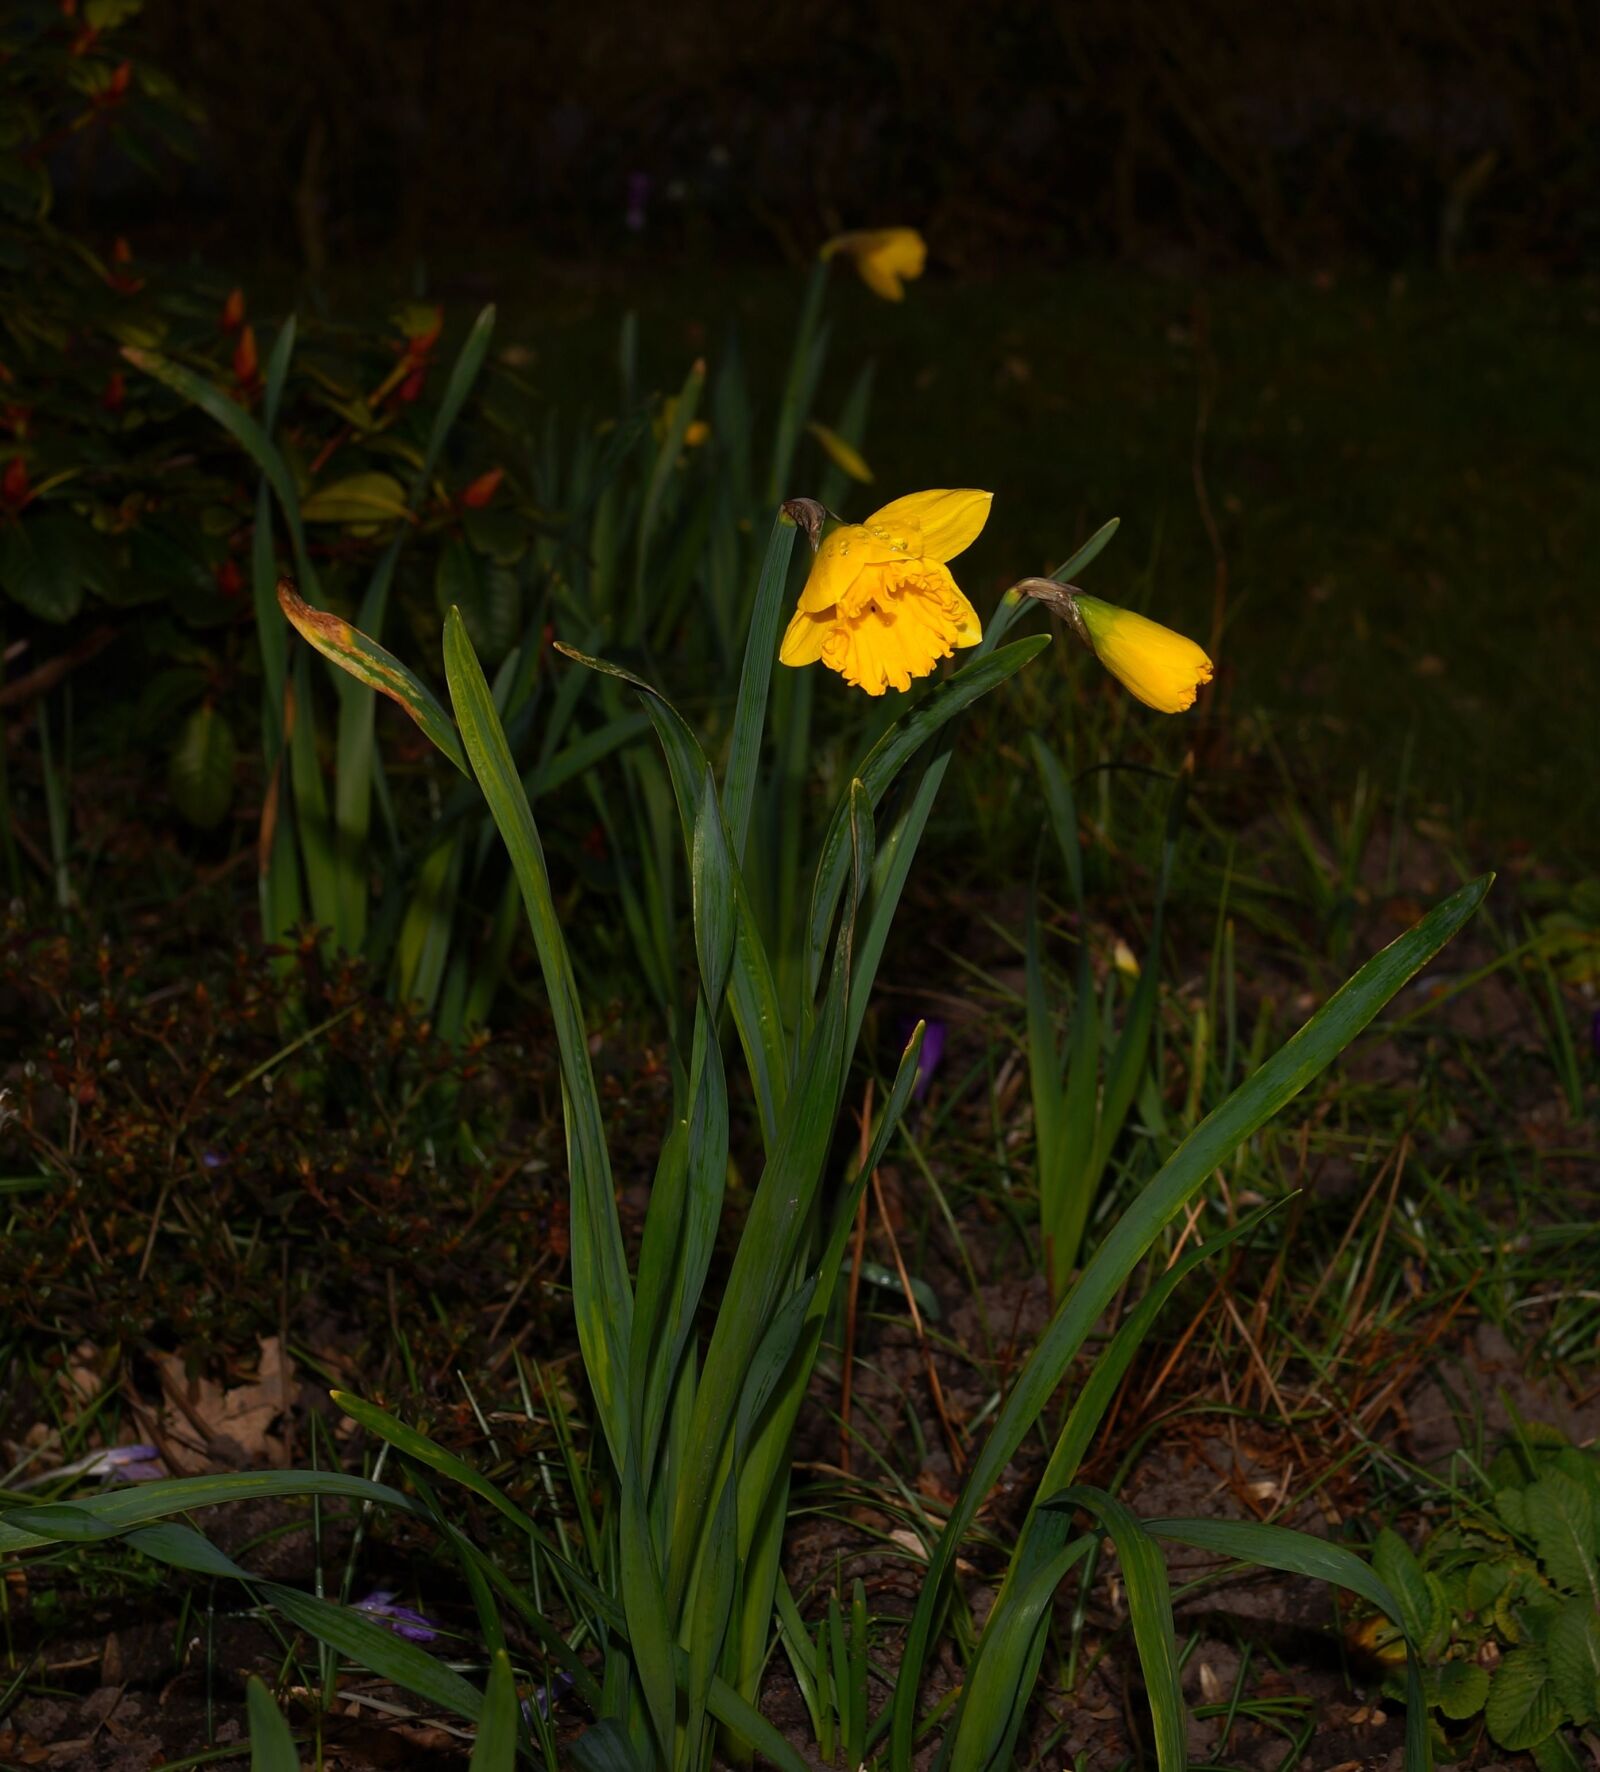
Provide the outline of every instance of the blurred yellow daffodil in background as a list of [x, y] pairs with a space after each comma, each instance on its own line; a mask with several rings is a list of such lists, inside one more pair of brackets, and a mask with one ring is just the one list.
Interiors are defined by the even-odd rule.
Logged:
[[[653, 434], [658, 442], [664, 441], [672, 429], [678, 405], [678, 397], [666, 396], [652, 425]], [[711, 427], [707, 421], [693, 417], [684, 429], [681, 442], [684, 449], [693, 449], [705, 443], [711, 435]]]
[[1072, 598], [1092, 648], [1099, 660], [1138, 700], [1163, 713], [1179, 713], [1193, 707], [1198, 688], [1213, 678], [1212, 660], [1196, 642], [1137, 613], [1073, 591]]
[[818, 422], [811, 422], [807, 427], [831, 462], [852, 479], [862, 484], [870, 484], [874, 478], [873, 472], [858, 449], [835, 431]]
[[820, 256], [825, 262], [841, 252], [851, 257], [862, 280], [883, 299], [898, 302], [904, 298], [904, 282], [921, 277], [926, 261], [926, 244], [918, 231], [907, 226], [845, 233], [830, 240], [821, 248]]
[[780, 662], [797, 668], [820, 661], [874, 697], [891, 687], [903, 691], [956, 649], [975, 645], [982, 637], [980, 619], [953, 579], [946, 562], [970, 546], [984, 526], [993, 496], [987, 491], [930, 490], [894, 500], [860, 524], [839, 525], [822, 542], [780, 649]]

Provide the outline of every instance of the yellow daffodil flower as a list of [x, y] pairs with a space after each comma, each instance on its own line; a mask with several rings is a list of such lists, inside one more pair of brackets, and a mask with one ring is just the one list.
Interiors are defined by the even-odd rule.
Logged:
[[904, 299], [903, 283], [920, 277], [925, 267], [926, 245], [918, 230], [904, 227], [847, 232], [830, 240], [821, 248], [820, 256], [825, 262], [842, 251], [851, 257], [861, 278], [874, 293], [887, 300], [898, 302]]
[[989, 492], [968, 489], [926, 491], [894, 500], [860, 524], [840, 525], [821, 543], [780, 649], [780, 662], [798, 668], [820, 661], [874, 697], [891, 687], [902, 692], [956, 649], [974, 646], [983, 636], [978, 616], [955, 582], [946, 563], [973, 543], [985, 524], [992, 498]]
[[1193, 706], [1198, 687], [1212, 680], [1213, 665], [1205, 651], [1195, 642], [1141, 615], [1074, 591], [1070, 594], [1094, 652], [1106, 668], [1140, 701], [1162, 713], [1184, 712]]

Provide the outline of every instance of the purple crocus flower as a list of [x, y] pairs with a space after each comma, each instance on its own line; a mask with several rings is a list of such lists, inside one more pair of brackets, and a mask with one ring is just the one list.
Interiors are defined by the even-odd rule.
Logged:
[[168, 1475], [161, 1462], [158, 1448], [152, 1445], [138, 1444], [102, 1449], [70, 1462], [15, 1482], [14, 1489], [27, 1489], [47, 1485], [75, 1476], [97, 1476], [107, 1481], [116, 1480], [135, 1482], [163, 1479]]
[[572, 1674], [558, 1670], [548, 1686], [538, 1686], [530, 1696], [522, 1701], [523, 1716], [531, 1728], [535, 1715], [548, 1719], [551, 1713], [551, 1708], [575, 1683]]
[[138, 1482], [163, 1479], [167, 1476], [157, 1446], [145, 1444], [134, 1444], [110, 1449], [99, 1456], [101, 1462], [90, 1468], [109, 1480], [114, 1477], [127, 1482]]
[[375, 1590], [362, 1600], [355, 1602], [353, 1608], [379, 1620], [396, 1635], [414, 1643], [427, 1643], [436, 1640], [440, 1634], [438, 1628], [423, 1614], [409, 1607], [395, 1604], [395, 1593], [390, 1590]]

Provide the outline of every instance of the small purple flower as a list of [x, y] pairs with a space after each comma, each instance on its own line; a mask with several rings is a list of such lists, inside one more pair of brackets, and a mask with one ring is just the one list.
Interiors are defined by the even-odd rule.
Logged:
[[548, 1719], [551, 1713], [551, 1708], [575, 1683], [572, 1675], [564, 1671], [558, 1671], [548, 1686], [540, 1686], [522, 1702], [523, 1716], [531, 1728], [535, 1715]]
[[652, 183], [650, 176], [642, 172], [631, 172], [627, 178], [625, 188], [626, 193], [625, 226], [632, 232], [642, 232], [646, 224], [646, 211]]
[[[928, 1094], [934, 1075], [942, 1063], [946, 1042], [947, 1024], [940, 1020], [930, 1018], [926, 1020], [912, 1093], [915, 1100], [921, 1102]], [[905, 1025], [903, 1038], [908, 1042], [915, 1029], [915, 1021]]]
[[202, 1164], [209, 1170], [216, 1170], [226, 1165], [228, 1161], [227, 1155], [208, 1149], [202, 1152]]
[[379, 1620], [396, 1635], [414, 1643], [427, 1643], [436, 1640], [440, 1634], [438, 1628], [423, 1614], [409, 1607], [395, 1604], [395, 1593], [390, 1590], [375, 1590], [362, 1600], [355, 1602], [353, 1608]]
[[116, 1477], [128, 1482], [138, 1482], [164, 1479], [167, 1474], [162, 1464], [158, 1448], [153, 1445], [137, 1444], [113, 1448], [101, 1455], [102, 1462], [92, 1469], [107, 1478]]
[[96, 1476], [108, 1481], [115, 1479], [132, 1482], [164, 1479], [168, 1475], [161, 1462], [158, 1448], [152, 1445], [138, 1444], [102, 1449], [70, 1462], [19, 1481], [13, 1487], [23, 1489], [43, 1486], [76, 1476]]

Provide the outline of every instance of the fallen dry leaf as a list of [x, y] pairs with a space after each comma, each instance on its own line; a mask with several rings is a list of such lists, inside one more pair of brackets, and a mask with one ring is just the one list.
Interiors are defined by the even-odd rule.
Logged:
[[165, 1400], [161, 1412], [162, 1438], [168, 1461], [179, 1474], [203, 1474], [213, 1470], [284, 1463], [284, 1441], [270, 1431], [294, 1396], [294, 1365], [284, 1355], [278, 1336], [260, 1338], [257, 1378], [227, 1388], [206, 1377], [189, 1377], [179, 1355], [165, 1355], [157, 1362]]

